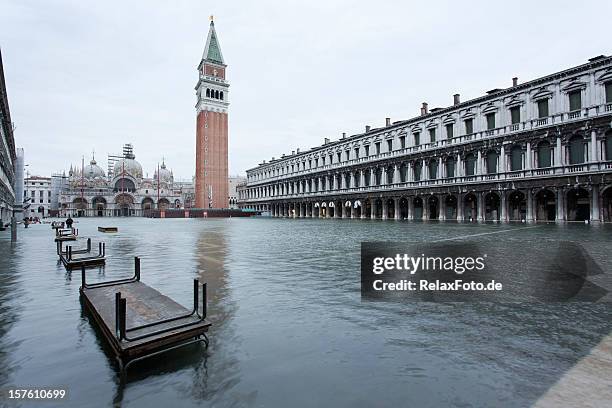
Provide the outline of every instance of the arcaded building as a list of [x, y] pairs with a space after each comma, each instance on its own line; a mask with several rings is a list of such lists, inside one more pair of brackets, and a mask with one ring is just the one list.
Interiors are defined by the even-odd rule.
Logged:
[[303, 152], [295, 151], [261, 164], [247, 171], [247, 185], [240, 189], [239, 205], [243, 208], [266, 211], [273, 216], [428, 220], [557, 222], [574, 221], [612, 221], [612, 57], [599, 56], [582, 65], [523, 83], [514, 78], [510, 87], [490, 91], [478, 98], [463, 102], [455, 94], [452, 106], [430, 109], [424, 102], [420, 116], [391, 123], [390, 118], [382, 128], [365, 127], [365, 132], [331, 141], [326, 138], [324, 144]]
[[199, 78], [195, 88], [197, 97], [196, 110], [197, 117], [196, 124], [196, 162], [195, 185], [195, 207], [200, 208], [228, 208], [228, 97], [229, 85], [226, 79], [226, 68], [213, 21], [212, 16], [204, 52], [198, 67]]
[[[17, 158], [13, 133], [13, 124], [11, 119], [3, 68], [1, 52], [0, 54], [0, 227], [9, 222], [13, 214], [14, 207], [17, 199], [20, 205], [23, 197], [16, 197], [15, 187]], [[17, 169], [20, 173], [24, 169]]]

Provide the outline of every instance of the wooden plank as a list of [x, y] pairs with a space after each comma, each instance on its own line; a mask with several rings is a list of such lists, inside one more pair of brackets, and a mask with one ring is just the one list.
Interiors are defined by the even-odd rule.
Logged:
[[105, 264], [105, 257], [96, 257], [76, 258], [73, 256], [71, 260], [68, 260], [66, 256], [62, 255], [61, 254], [60, 258], [63, 264], [66, 268], [71, 269], [84, 266], [87, 267]]
[[64, 236], [59, 236], [55, 238], [55, 242], [66, 241], [74, 241], [78, 238], [74, 235], [62, 235]]
[[112, 232], [118, 232], [118, 228], [116, 227], [98, 227], [98, 231], [101, 232], [109, 233]]
[[190, 326], [179, 328], [138, 340], [119, 342], [115, 335], [115, 293], [120, 292], [127, 301], [126, 329], [182, 315], [188, 314], [190, 311], [158, 291], [139, 281], [115, 285], [81, 289], [81, 292], [99, 324], [103, 325], [103, 331], [108, 340], [119, 354], [131, 357], [148, 353], [168, 345], [192, 338], [207, 331], [211, 323], [205, 320], [200, 323], [197, 315], [154, 326], [133, 331], [128, 331], [128, 337], [135, 337], [187, 323], [196, 323]]

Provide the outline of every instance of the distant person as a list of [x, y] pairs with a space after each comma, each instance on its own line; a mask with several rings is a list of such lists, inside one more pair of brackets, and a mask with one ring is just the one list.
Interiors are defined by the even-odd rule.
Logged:
[[70, 216], [69, 216], [66, 221], [65, 223], [66, 223], [67, 228], [72, 228], [73, 220]]
[[29, 218], [25, 218], [24, 220], [24, 224], [25, 228], [28, 228], [29, 224], [30, 224], [30, 222]]

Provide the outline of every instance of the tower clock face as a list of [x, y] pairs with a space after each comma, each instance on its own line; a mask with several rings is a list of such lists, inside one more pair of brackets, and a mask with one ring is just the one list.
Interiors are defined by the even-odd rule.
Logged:
[[218, 71], [215, 69], [213, 71], [213, 75], [216, 76], [217, 76]]

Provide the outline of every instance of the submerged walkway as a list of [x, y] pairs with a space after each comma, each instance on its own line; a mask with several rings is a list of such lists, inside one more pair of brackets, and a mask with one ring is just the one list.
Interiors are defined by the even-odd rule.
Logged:
[[569, 407], [591, 407], [595, 408], [608, 406], [612, 400], [612, 358], [612, 334], [609, 334], [570, 370], [539, 399], [534, 406], [538, 408]]

